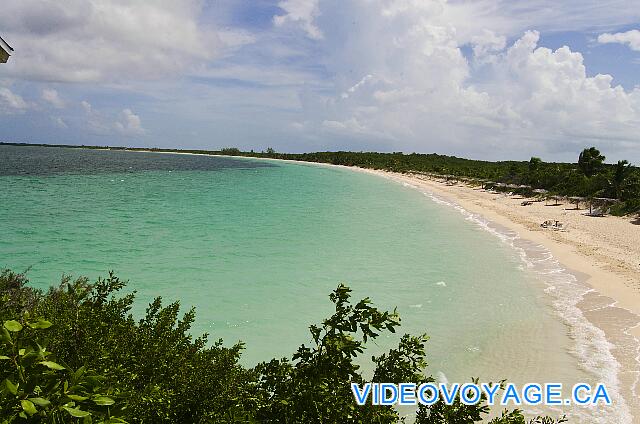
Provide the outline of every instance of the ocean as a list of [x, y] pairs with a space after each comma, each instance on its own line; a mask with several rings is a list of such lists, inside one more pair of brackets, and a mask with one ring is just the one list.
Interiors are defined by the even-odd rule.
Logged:
[[[428, 372], [442, 380], [465, 382], [476, 376], [482, 381], [559, 382], [570, 388], [575, 382], [608, 383], [616, 404], [613, 408], [561, 408], [550, 412], [567, 414], [575, 422], [631, 422], [628, 405], [618, 392], [617, 365], [605, 337], [589, 324], [572, 303], [582, 286], [543, 250], [445, 200], [406, 184], [343, 168], [252, 159], [141, 152], [14, 146], [0, 146], [0, 267], [26, 272], [32, 286], [44, 289], [59, 282], [63, 274], [95, 279], [111, 270], [129, 282], [126, 290], [138, 292], [133, 314], [140, 317], [149, 301], [160, 295], [166, 303], [179, 300], [185, 312], [192, 306], [198, 311], [192, 334], [209, 333], [210, 340], [223, 339], [227, 346], [242, 340], [246, 345], [241, 361], [248, 366], [276, 357], [290, 356], [300, 344], [310, 342], [308, 327], [332, 313], [328, 294], [341, 282], [354, 289], [353, 300], [369, 296], [379, 308], [397, 309], [403, 320], [399, 333], [428, 334]], [[398, 342], [398, 334], [378, 338], [365, 357], [382, 352]], [[528, 409], [531, 413], [551, 411]]]

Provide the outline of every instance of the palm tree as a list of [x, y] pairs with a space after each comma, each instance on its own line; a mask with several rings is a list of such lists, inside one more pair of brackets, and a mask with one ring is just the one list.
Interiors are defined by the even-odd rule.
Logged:
[[598, 173], [599, 170], [601, 169], [605, 159], [605, 156], [601, 155], [600, 151], [594, 147], [586, 148], [580, 153], [578, 162], [578, 166], [585, 176], [589, 177], [589, 178]]
[[539, 183], [539, 173], [542, 161], [539, 157], [531, 157], [531, 158], [528, 164], [528, 183], [536, 187]]
[[616, 165], [612, 181], [609, 181], [616, 199], [621, 199], [623, 194], [623, 190], [627, 180], [631, 172], [631, 166], [627, 160], [620, 160]]

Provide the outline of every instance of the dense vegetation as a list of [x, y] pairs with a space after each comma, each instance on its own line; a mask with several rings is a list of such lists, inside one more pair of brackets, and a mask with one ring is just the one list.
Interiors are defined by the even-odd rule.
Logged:
[[[170, 152], [182, 152], [217, 155], [228, 155], [282, 159], [332, 164], [386, 170], [404, 173], [410, 172], [436, 174], [455, 179], [462, 178], [483, 182], [489, 181], [499, 190], [500, 184], [528, 186], [520, 189], [523, 194], [531, 194], [536, 189], [546, 190], [549, 195], [571, 196], [582, 197], [588, 200], [600, 199], [605, 200], [612, 213], [622, 215], [640, 211], [640, 168], [631, 165], [625, 160], [620, 160], [615, 164], [606, 164], [604, 156], [594, 147], [585, 149], [579, 155], [577, 163], [547, 163], [533, 156], [529, 161], [504, 161], [494, 162], [465, 159], [437, 154], [356, 152], [322, 152], [294, 154], [290, 153], [278, 153], [270, 148], [261, 152], [243, 152], [236, 148], [230, 147], [217, 151], [108, 147], [115, 150], [150, 150]], [[95, 146], [56, 146], [61, 147], [106, 148]]]
[[[220, 423], [233, 422], [256, 423], [395, 423], [403, 421], [396, 409], [388, 406], [356, 406], [350, 389], [349, 382], [364, 382], [365, 378], [356, 362], [364, 354], [367, 343], [384, 332], [395, 332], [401, 321], [395, 312], [379, 311], [367, 298], [352, 304], [348, 287], [341, 285], [329, 295], [336, 308], [333, 315], [310, 328], [311, 342], [303, 345], [289, 358], [275, 359], [247, 369], [238, 363], [243, 345], [224, 346], [221, 341], [209, 344], [206, 336], [194, 338], [188, 333], [195, 316], [193, 309], [180, 317], [179, 303], [164, 305], [158, 297], [149, 305], [143, 318], [135, 321], [130, 312], [135, 294], [121, 295], [126, 284], [113, 275], [92, 283], [83, 277], [73, 281], [65, 277], [60, 285], [44, 292], [30, 288], [24, 276], [5, 270], [0, 275], [0, 423], [119, 423]], [[403, 335], [396, 349], [372, 359], [375, 371], [371, 381], [420, 383], [434, 380], [424, 375], [426, 336]], [[470, 406], [460, 403], [459, 399], [451, 406], [440, 401], [429, 407], [419, 407], [416, 422], [421, 424], [471, 423], [487, 419], [488, 407], [482, 404]], [[521, 411], [513, 410], [489, 420], [494, 424], [563, 422], [541, 416], [526, 421]]]

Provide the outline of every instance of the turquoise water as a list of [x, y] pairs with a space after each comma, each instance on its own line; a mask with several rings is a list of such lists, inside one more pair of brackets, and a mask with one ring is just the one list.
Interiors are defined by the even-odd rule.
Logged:
[[[0, 175], [0, 267], [27, 270], [32, 285], [43, 288], [58, 282], [62, 273], [95, 278], [112, 270], [130, 282], [128, 289], [137, 291], [136, 315], [156, 296], [198, 309], [194, 334], [205, 332], [230, 344], [240, 340], [247, 344], [242, 361], [247, 364], [291, 354], [301, 343], [308, 343], [308, 326], [331, 313], [328, 294], [341, 281], [353, 287], [355, 299], [369, 295], [380, 308], [397, 308], [404, 322], [400, 332], [429, 333], [429, 371], [453, 381], [465, 381], [474, 376], [494, 380], [508, 378], [517, 382], [550, 380], [564, 382], [591, 381], [596, 377], [580, 369], [565, 325], [559, 320], [541, 281], [524, 267], [521, 258], [514, 249], [452, 209], [436, 202], [418, 191], [386, 179], [344, 169], [278, 162], [254, 166], [257, 160], [233, 160], [234, 165], [210, 163], [192, 169], [184, 155], [145, 154], [134, 159], [142, 162], [162, 157], [163, 169], [91, 170], [30, 175]], [[378, 340], [371, 350], [378, 353], [398, 341], [396, 336]], [[94, 152], [100, 163], [115, 159], [107, 153]], [[172, 169], [170, 157], [182, 161]]]

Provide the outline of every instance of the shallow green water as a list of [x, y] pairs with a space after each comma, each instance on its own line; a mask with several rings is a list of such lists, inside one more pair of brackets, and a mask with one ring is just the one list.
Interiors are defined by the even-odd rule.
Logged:
[[[565, 327], [554, 314], [541, 282], [524, 268], [516, 251], [448, 206], [441, 205], [416, 190], [385, 179], [343, 169], [283, 163], [257, 167], [210, 167], [206, 169], [185, 169], [184, 163], [172, 169], [170, 159], [166, 168], [92, 172], [0, 176], [0, 266], [27, 271], [33, 285], [44, 288], [57, 282], [63, 273], [96, 277], [113, 270], [130, 281], [129, 289], [138, 291], [137, 315], [155, 295], [197, 308], [197, 322], [193, 333], [209, 332], [212, 339], [223, 338], [228, 345], [242, 339], [247, 345], [243, 361], [248, 364], [292, 353], [301, 342], [308, 342], [308, 324], [319, 321], [332, 310], [327, 295], [340, 281], [352, 286], [355, 298], [369, 296], [382, 308], [397, 308], [404, 320], [401, 332], [428, 333], [430, 372], [444, 373], [450, 381], [465, 381], [472, 376], [495, 379], [573, 382], [592, 378], [578, 369], [578, 360], [567, 352], [572, 346]], [[375, 353], [396, 342], [397, 336], [381, 339], [372, 348]], [[101, 163], [115, 159], [106, 154], [97, 158]], [[146, 154], [166, 160], [176, 155]]]

